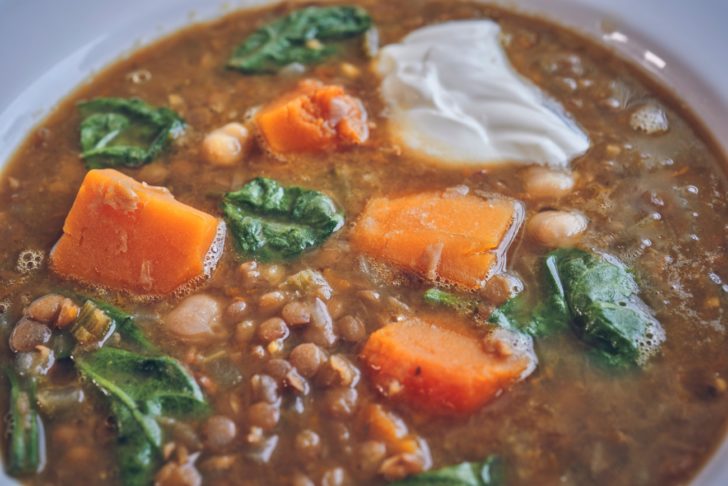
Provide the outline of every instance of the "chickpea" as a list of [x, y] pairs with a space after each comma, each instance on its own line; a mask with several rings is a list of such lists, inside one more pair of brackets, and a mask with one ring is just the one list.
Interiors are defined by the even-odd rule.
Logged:
[[523, 174], [523, 180], [524, 188], [529, 198], [538, 199], [556, 199], [564, 196], [570, 192], [574, 186], [574, 179], [571, 174], [564, 172], [556, 171], [543, 167], [533, 167], [526, 170]]
[[239, 123], [230, 123], [222, 127], [214, 130], [206, 135], [202, 143], [202, 155], [207, 162], [213, 165], [224, 167], [230, 167], [242, 161], [248, 149], [250, 136], [249, 131], [246, 127]]
[[527, 230], [530, 237], [541, 244], [548, 247], [561, 247], [568, 246], [576, 242], [586, 229], [588, 221], [582, 214], [574, 212], [562, 211], [544, 211], [533, 216], [528, 223]]

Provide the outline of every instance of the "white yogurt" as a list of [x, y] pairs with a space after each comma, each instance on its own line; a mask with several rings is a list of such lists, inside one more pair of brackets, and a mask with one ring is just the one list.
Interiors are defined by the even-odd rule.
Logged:
[[444, 164], [486, 167], [510, 163], [541, 164], [567, 168], [570, 161], [588, 150], [590, 140], [553, 99], [548, 98], [534, 85], [520, 76], [511, 66], [500, 42], [500, 26], [491, 20], [450, 21], [410, 32], [400, 43], [386, 46], [380, 51], [375, 66], [383, 78], [381, 90], [390, 110], [390, 130], [395, 139], [406, 148]]

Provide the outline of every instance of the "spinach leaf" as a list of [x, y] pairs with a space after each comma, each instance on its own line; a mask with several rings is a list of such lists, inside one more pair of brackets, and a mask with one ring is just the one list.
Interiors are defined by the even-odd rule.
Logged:
[[531, 311], [527, 306], [523, 294], [520, 294], [510, 299], [492, 312], [488, 319], [489, 322], [510, 330], [522, 331], [532, 335], [538, 335], [540, 331], [532, 326]]
[[[135, 417], [140, 414], [152, 416], [194, 416], [203, 414], [208, 410], [205, 398], [196, 382], [177, 360], [167, 356], [146, 356], [126, 350], [106, 346], [94, 352], [76, 356], [76, 364], [84, 376], [90, 380], [107, 395], [127, 406]], [[151, 428], [144, 427], [149, 438], [155, 440], [157, 433]]]
[[296, 256], [323, 243], [331, 234], [341, 228], [344, 222], [344, 217], [329, 197], [317, 191], [296, 187], [284, 187], [274, 180], [266, 178], [256, 178], [237, 191], [228, 193], [223, 198], [222, 207], [224, 215], [234, 237], [238, 249], [243, 255], [266, 261], [285, 260]]
[[647, 306], [638, 296], [639, 288], [632, 274], [614, 257], [589, 253], [575, 248], [554, 250], [544, 258], [545, 289], [538, 304], [531, 310], [522, 294], [510, 300], [491, 314], [489, 321], [503, 327], [520, 330], [535, 336], [542, 336], [564, 328], [568, 323], [580, 339], [592, 347], [607, 363], [617, 366], [626, 366], [632, 364], [644, 364], [665, 339], [664, 331]]
[[392, 486], [498, 486], [504, 484], [503, 464], [498, 456], [492, 455], [481, 462], [466, 462], [432, 471], [425, 472], [390, 484]]
[[371, 27], [371, 18], [364, 9], [354, 6], [332, 6], [330, 7], [309, 7], [293, 11], [287, 15], [263, 26], [252, 34], [242, 43], [236, 47], [227, 63], [228, 67], [249, 74], [276, 73], [279, 68], [294, 62], [309, 64], [321, 61], [334, 53], [335, 49], [330, 45], [308, 42], [313, 40], [326, 41], [342, 39], [359, 35]]
[[152, 484], [154, 475], [160, 462], [159, 445], [149, 441], [144, 430], [129, 409], [116, 400], [111, 402], [111, 411], [115, 420], [117, 431], [116, 453], [123, 484], [131, 486], [146, 486]]
[[42, 423], [37, 411], [35, 396], [35, 381], [28, 379], [24, 379], [8, 366], [5, 371], [10, 387], [10, 399], [8, 419], [6, 430], [8, 436], [7, 459], [7, 470], [10, 475], [17, 476], [35, 474], [42, 468], [45, 456], [42, 427]]
[[489, 322], [514, 330], [519, 330], [535, 337], [544, 336], [551, 334], [556, 331], [565, 329], [571, 320], [571, 316], [565, 299], [564, 292], [556, 267], [555, 258], [549, 254], [544, 260], [542, 272], [543, 288], [540, 299], [532, 310], [525, 293], [510, 299], [490, 315]]
[[423, 298], [428, 304], [446, 307], [463, 314], [477, 314], [480, 307], [479, 300], [463, 296], [434, 287], [424, 291]]
[[143, 485], [148, 483], [161, 459], [160, 452], [162, 434], [156, 418], [164, 416], [181, 417], [194, 417], [207, 413], [208, 405], [197, 383], [178, 361], [166, 356], [146, 356], [125, 350], [107, 346], [91, 353], [83, 353], [74, 357], [76, 365], [83, 376], [97, 387], [108, 399], [118, 427], [117, 450], [123, 483], [133, 485]]
[[638, 296], [639, 288], [631, 273], [616, 258], [587, 253], [577, 249], [559, 249], [548, 255], [553, 259], [558, 279], [561, 284], [567, 304], [572, 316], [572, 327], [578, 336], [602, 355], [612, 365], [623, 366], [634, 364], [644, 364], [665, 339], [664, 331], [647, 306]]
[[84, 118], [80, 126], [80, 140], [83, 158], [88, 169], [123, 166], [130, 167], [137, 167], [153, 160], [166, 148], [170, 141], [181, 133], [185, 126], [184, 121], [171, 109], [154, 107], [139, 99], [107, 98], [99, 98], [79, 103], [78, 107]]

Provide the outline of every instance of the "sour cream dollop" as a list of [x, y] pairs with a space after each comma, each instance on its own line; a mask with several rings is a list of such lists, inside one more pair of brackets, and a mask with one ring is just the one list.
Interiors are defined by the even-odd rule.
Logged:
[[567, 167], [572, 159], [584, 153], [589, 147], [589, 139], [557, 102], [547, 97], [534, 85], [520, 76], [511, 65], [501, 45], [499, 24], [489, 20], [471, 20], [447, 22], [415, 30], [397, 44], [388, 45], [381, 50], [376, 61], [376, 68], [383, 77], [381, 91], [390, 111], [390, 130], [396, 140], [407, 148], [442, 163], [483, 167], [513, 163], [543, 164], [558, 167]]

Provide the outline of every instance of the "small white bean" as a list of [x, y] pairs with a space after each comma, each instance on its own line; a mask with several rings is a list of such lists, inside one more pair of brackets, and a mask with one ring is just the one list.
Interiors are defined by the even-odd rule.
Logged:
[[232, 122], [227, 124], [219, 129], [217, 129], [226, 134], [234, 137], [240, 141], [243, 146], [247, 140], [249, 136], [249, 130], [245, 126], [240, 123], [236, 122]]
[[561, 247], [568, 246], [576, 242], [587, 227], [588, 222], [585, 216], [579, 213], [563, 211], [544, 211], [533, 216], [528, 223], [528, 233], [531, 238], [543, 245], [549, 247]]
[[202, 145], [202, 155], [207, 162], [213, 165], [226, 167], [234, 165], [242, 161], [249, 145], [249, 131], [246, 127], [239, 123], [230, 123], [211, 132], [205, 136]]
[[545, 199], [562, 197], [571, 192], [574, 186], [574, 179], [571, 174], [564, 172], [556, 171], [543, 167], [532, 167], [523, 172], [523, 181], [524, 187], [527, 197], [535, 199]]
[[187, 297], [165, 316], [163, 323], [165, 328], [169, 333], [182, 340], [197, 342], [214, 339], [220, 327], [222, 319], [222, 305], [213, 297], [206, 294], [198, 294]]

